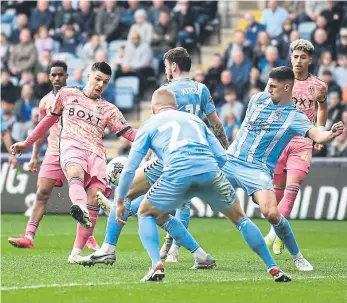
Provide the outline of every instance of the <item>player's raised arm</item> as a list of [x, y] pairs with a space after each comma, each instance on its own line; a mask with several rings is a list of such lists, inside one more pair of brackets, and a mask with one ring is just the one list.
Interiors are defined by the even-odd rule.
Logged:
[[325, 144], [329, 142], [339, 135], [341, 135], [344, 129], [344, 125], [341, 121], [337, 123], [336, 123], [332, 126], [331, 130], [327, 131], [324, 131], [317, 127], [311, 128], [306, 135], [314, 141], [321, 144]]

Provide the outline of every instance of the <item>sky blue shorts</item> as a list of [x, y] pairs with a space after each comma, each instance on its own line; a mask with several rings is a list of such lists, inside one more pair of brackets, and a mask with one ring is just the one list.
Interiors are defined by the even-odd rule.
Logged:
[[267, 172], [252, 164], [238, 159], [228, 155], [227, 163], [222, 167], [222, 171], [227, 179], [231, 184], [235, 188], [241, 188], [246, 191], [249, 196], [252, 196], [256, 191], [263, 190], [273, 190], [272, 176]]
[[214, 171], [192, 176], [183, 177], [177, 176], [177, 173], [168, 172], [164, 172], [161, 176], [152, 186], [147, 195], [147, 199], [157, 208], [163, 213], [167, 213], [182, 206], [187, 201], [194, 197], [198, 197], [206, 203], [210, 205], [213, 211], [225, 211], [231, 208], [236, 199], [235, 191], [222, 172], [218, 170]]

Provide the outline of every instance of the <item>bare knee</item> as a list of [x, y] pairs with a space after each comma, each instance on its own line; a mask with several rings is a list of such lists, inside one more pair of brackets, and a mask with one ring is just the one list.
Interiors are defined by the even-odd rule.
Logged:
[[162, 225], [168, 220], [168, 218], [169, 214], [167, 213], [165, 214], [161, 214], [156, 217], [156, 221], [157, 225], [161, 226]]
[[274, 224], [278, 223], [280, 220], [280, 213], [278, 209], [273, 207], [263, 211], [264, 218], [265, 217], [268, 221], [269, 223]]
[[82, 167], [78, 165], [76, 165], [69, 167], [67, 170], [67, 175], [68, 179], [75, 178], [73, 177], [78, 177], [83, 178], [84, 176], [84, 171]]
[[41, 203], [46, 204], [48, 200], [50, 197], [52, 190], [48, 188], [40, 187], [38, 187], [36, 194], [36, 199], [37, 203]]

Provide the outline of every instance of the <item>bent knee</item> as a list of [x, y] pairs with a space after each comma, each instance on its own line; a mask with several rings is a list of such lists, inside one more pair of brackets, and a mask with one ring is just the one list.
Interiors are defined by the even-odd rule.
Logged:
[[49, 198], [50, 198], [51, 192], [51, 191], [44, 188], [40, 188], [40, 186], [37, 190], [36, 195], [36, 199], [37, 201], [46, 203]]

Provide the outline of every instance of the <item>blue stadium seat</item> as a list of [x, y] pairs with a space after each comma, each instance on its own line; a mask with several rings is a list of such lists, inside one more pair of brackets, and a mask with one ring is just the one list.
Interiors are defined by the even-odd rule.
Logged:
[[311, 34], [314, 30], [316, 28], [316, 24], [313, 22], [304, 22], [299, 24], [298, 30], [300, 34], [300, 38], [303, 39], [307, 40], [311, 40]]
[[126, 77], [121, 77], [117, 78], [115, 82], [115, 86], [116, 90], [120, 88], [127, 88], [131, 90], [134, 96], [136, 96], [139, 94], [140, 82], [138, 77], [132, 76], [124, 76]]
[[127, 110], [133, 109], [134, 107], [135, 102], [134, 101], [135, 97], [131, 88], [127, 87], [118, 87], [120, 88], [116, 88], [115, 91], [114, 98], [115, 96], [114, 102], [117, 107], [124, 110], [124, 109]]
[[66, 62], [68, 66], [69, 69], [76, 69], [78, 68], [83, 69], [84, 65], [84, 64], [83, 60], [79, 58], [71, 57], [72, 58], [68, 58], [68, 60]]
[[5, 34], [7, 38], [11, 36], [12, 30], [12, 25], [8, 23], [1, 23], [1, 32]]

